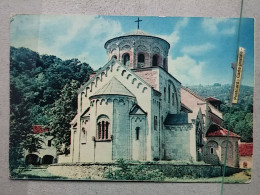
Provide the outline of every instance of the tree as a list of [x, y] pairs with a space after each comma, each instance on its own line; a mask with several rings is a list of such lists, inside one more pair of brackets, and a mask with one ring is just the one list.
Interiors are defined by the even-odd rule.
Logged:
[[51, 108], [48, 114], [50, 120], [49, 127], [51, 129], [51, 133], [54, 137], [54, 141], [57, 149], [61, 152], [61, 148], [64, 143], [65, 145], [65, 153], [69, 153], [70, 137], [70, 122], [76, 114], [77, 108], [77, 92], [76, 92], [80, 86], [80, 82], [73, 80], [71, 82], [65, 85], [61, 92], [59, 99], [56, 100], [53, 108]]

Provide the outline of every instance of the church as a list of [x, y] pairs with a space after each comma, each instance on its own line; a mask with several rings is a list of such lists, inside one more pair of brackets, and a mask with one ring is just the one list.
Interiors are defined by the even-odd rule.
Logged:
[[[108, 62], [96, 72], [90, 75], [89, 80], [78, 91], [78, 101], [77, 114], [71, 122], [71, 140], [70, 153], [68, 157], [58, 156], [58, 162], [113, 162], [119, 159], [146, 161], [181, 160], [193, 162], [200, 161], [211, 164], [219, 164], [224, 162], [224, 156], [228, 131], [222, 127], [222, 114], [219, 110], [221, 101], [213, 97], [204, 99], [189, 89], [182, 86], [180, 81], [168, 72], [168, 67], [175, 64], [168, 64], [168, 56], [170, 44], [162, 38], [150, 35], [138, 29], [128, 34], [113, 38], [107, 41], [104, 46], [106, 50]], [[230, 131], [229, 138], [227, 163], [231, 166], [238, 167], [238, 142], [240, 137]]]

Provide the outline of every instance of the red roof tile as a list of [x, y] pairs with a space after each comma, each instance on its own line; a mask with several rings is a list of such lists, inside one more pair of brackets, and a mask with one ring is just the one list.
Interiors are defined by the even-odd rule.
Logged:
[[[228, 130], [224, 129], [225, 128], [219, 127], [221, 128], [215, 131], [212, 131], [207, 134], [208, 137], [215, 137], [213, 136], [222, 137], [226, 137], [228, 134]], [[229, 136], [231, 137], [235, 137], [239, 138], [240, 136], [230, 131], [229, 132]]]
[[46, 127], [44, 130], [42, 125], [33, 125], [33, 133], [35, 134], [39, 134], [45, 132], [49, 131], [48, 130]]
[[253, 143], [240, 143], [239, 146], [239, 155], [242, 156], [252, 156], [253, 154]]

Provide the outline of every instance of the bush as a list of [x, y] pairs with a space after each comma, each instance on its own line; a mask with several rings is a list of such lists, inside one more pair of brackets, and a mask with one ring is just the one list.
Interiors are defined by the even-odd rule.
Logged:
[[129, 162], [122, 159], [118, 159], [120, 160], [117, 160], [118, 166], [117, 164], [118, 169], [114, 170], [113, 171], [110, 167], [109, 169], [106, 173], [105, 176], [107, 179], [120, 180], [135, 180], [144, 181], [148, 180], [153, 181], [163, 181], [165, 177], [163, 173], [157, 169], [156, 170], [152, 170], [148, 169], [146, 165], [140, 164], [130, 164]]

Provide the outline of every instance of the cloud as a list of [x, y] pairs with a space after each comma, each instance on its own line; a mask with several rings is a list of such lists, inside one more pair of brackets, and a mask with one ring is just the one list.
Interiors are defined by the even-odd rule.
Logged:
[[[105, 55], [100, 58], [100, 51], [105, 52], [103, 45], [109, 39], [122, 34], [122, 28], [120, 23], [110, 19], [106, 19], [100, 16], [66, 16], [28, 15], [17, 15], [14, 19], [11, 25], [11, 45], [17, 47], [26, 47], [42, 54], [54, 55], [63, 59], [78, 58], [82, 60], [87, 59], [85, 60], [95, 68], [100, 67], [106, 60]], [[91, 56], [86, 52], [91, 52]]]
[[191, 85], [199, 84], [203, 83], [204, 77], [203, 73], [203, 69], [206, 63], [202, 61], [196, 61], [187, 55], [184, 55], [184, 56], [173, 59], [169, 57], [168, 62], [169, 66], [168, 68], [170, 73], [174, 76], [180, 81], [181, 81], [183, 85]]
[[234, 35], [236, 32], [236, 25], [235, 20], [224, 18], [204, 18], [202, 22], [202, 26], [205, 31], [215, 35], [215, 34], [230, 35]]
[[179, 41], [180, 37], [180, 35], [179, 35], [181, 30], [188, 25], [189, 20], [188, 18], [184, 18], [180, 20], [176, 23], [176, 24], [174, 28], [173, 32], [172, 32], [168, 35], [160, 35], [158, 36], [166, 40], [167, 41], [171, 44], [175, 44]]
[[215, 48], [216, 47], [212, 44], [210, 43], [207, 43], [199, 45], [194, 45], [186, 46], [181, 49], [181, 52], [186, 54], [199, 56], [200, 55], [204, 54], [204, 53], [209, 51]]

